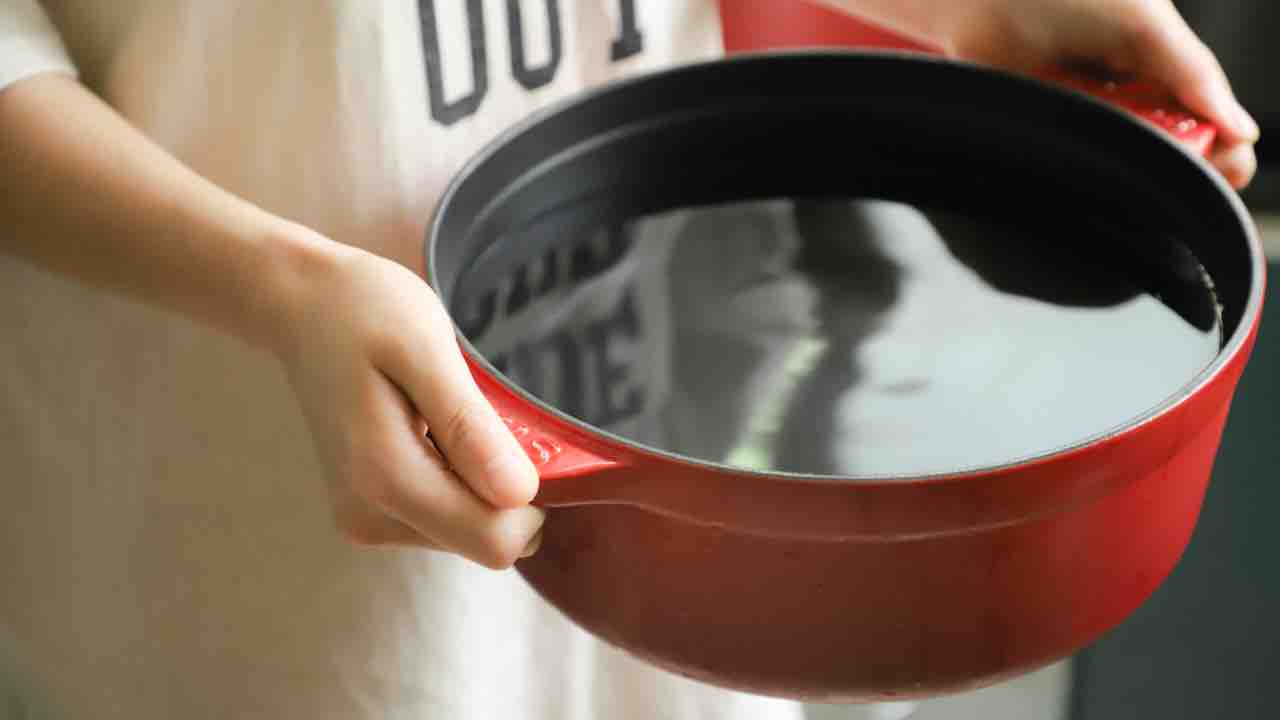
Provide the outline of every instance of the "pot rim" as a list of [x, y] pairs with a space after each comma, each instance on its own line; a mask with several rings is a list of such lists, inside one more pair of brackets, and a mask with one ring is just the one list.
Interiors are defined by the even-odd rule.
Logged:
[[851, 485], [932, 483], [1005, 474], [1027, 469], [1093, 449], [1119, 436], [1131, 434], [1174, 411], [1215, 383], [1246, 349], [1259, 323], [1265, 290], [1267, 263], [1256, 226], [1241, 197], [1205, 159], [1191, 152], [1171, 136], [1130, 113], [1080, 91], [1031, 77], [980, 65], [906, 51], [878, 49], [827, 49], [823, 48], [742, 53], [668, 68], [621, 79], [568, 97], [531, 113], [493, 138], [459, 168], [436, 203], [426, 230], [424, 259], [426, 282], [439, 294], [440, 285], [434, 270], [437, 238], [444, 211], [467, 178], [510, 141], [552, 115], [629, 86], [680, 73], [729, 64], [743, 64], [787, 57], [866, 57], [953, 68], [966, 72], [998, 76], [1005, 82], [1031, 85], [1041, 90], [1069, 96], [1146, 133], [1150, 137], [1183, 154], [1227, 200], [1248, 245], [1251, 271], [1249, 295], [1238, 325], [1214, 359], [1175, 393], [1144, 413], [1074, 442], [1000, 463], [924, 473], [861, 475], [834, 475], [745, 468], [674, 453], [626, 438], [581, 420], [546, 403], [507, 378], [484, 357], [454, 323], [455, 335], [468, 359], [507, 392], [528, 404], [533, 409], [618, 451], [641, 455], [653, 461], [669, 462], [737, 476]]

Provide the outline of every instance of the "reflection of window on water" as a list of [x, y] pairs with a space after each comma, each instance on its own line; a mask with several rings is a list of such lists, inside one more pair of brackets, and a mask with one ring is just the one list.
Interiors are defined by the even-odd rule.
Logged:
[[626, 290], [608, 312], [580, 326], [561, 328], [533, 340], [517, 342], [510, 351], [493, 355], [491, 361], [501, 371], [522, 387], [566, 413], [598, 426], [609, 427], [640, 412], [644, 404], [644, 388], [629, 377], [628, 370], [633, 364], [617, 358], [618, 350], [640, 340], [640, 326], [633, 291]]
[[[527, 263], [519, 264], [498, 279], [496, 286], [464, 296], [457, 305], [463, 331], [498, 370], [525, 389], [567, 413], [595, 425], [609, 427], [642, 411], [644, 387], [629, 376], [635, 348], [642, 340], [634, 289], [625, 277], [612, 281], [595, 282], [603, 275], [617, 268], [632, 244], [632, 236], [619, 224], [606, 228], [581, 228]], [[550, 232], [546, 223], [518, 241], [539, 242], [535, 234]], [[557, 223], [551, 226], [562, 230], [565, 224]]]
[[1171, 397], [1216, 355], [1220, 342], [1211, 296], [1193, 258], [1180, 245], [1131, 263], [1117, 249], [1126, 243], [1070, 218], [1036, 228], [877, 200], [773, 200], [669, 210], [628, 221], [624, 229], [591, 230], [591, 210], [545, 217], [517, 238], [534, 260], [490, 272], [491, 287], [474, 286], [464, 316], [476, 346], [517, 384], [569, 414], [627, 437], [679, 454], [754, 469], [842, 475], [925, 474], [1005, 463], [1075, 443], [1129, 421]]
[[590, 228], [568, 236], [569, 240], [544, 239], [537, 236], [550, 234], [562, 227], [559, 223], [547, 227], [537, 226], [511, 242], [523, 245], [551, 245], [546, 251], [530, 259], [514, 258], [515, 265], [497, 273], [471, 272], [464, 279], [454, 300], [453, 313], [464, 335], [477, 344], [481, 342], [495, 321], [518, 315], [534, 301], [575, 288], [615, 266], [631, 245], [631, 235], [618, 225], [603, 229]]

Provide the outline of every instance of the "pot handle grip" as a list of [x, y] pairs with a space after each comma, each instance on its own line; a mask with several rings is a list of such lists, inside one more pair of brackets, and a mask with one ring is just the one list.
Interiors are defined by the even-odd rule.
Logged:
[[477, 385], [534, 464], [542, 481], [589, 475], [620, 467], [624, 464], [607, 446], [566, 422], [534, 405], [491, 376], [488, 370], [482, 367], [468, 356], [467, 361]]
[[1217, 127], [1196, 117], [1178, 105], [1168, 94], [1147, 83], [1137, 82], [1118, 83], [1098, 81], [1060, 70], [1052, 70], [1038, 74], [1041, 78], [1064, 85], [1095, 97], [1127, 111], [1163, 130], [1194, 154], [1206, 157], [1210, 154], [1217, 136]]

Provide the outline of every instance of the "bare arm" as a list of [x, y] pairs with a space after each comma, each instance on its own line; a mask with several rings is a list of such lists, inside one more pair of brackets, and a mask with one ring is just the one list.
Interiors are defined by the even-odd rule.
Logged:
[[338, 248], [337, 244], [296, 231], [289, 224], [212, 185], [149, 140], [75, 80], [59, 74], [43, 74], [18, 83], [0, 93], [0, 202], [0, 249], [95, 286], [126, 293], [133, 298], [183, 313], [260, 344], [266, 344], [284, 310], [282, 284]]
[[[0, 252], [16, 255], [47, 269], [207, 323], [263, 347], [282, 359], [327, 469], [337, 524], [355, 542], [408, 544], [454, 551], [491, 567], [504, 567], [535, 546], [543, 512], [527, 505], [538, 485], [534, 468], [474, 384], [457, 347], [451, 322], [433, 293], [415, 274], [393, 262], [330, 240], [299, 225], [270, 214], [206, 181], [144, 136], [78, 82], [64, 75], [44, 74], [21, 80], [0, 93]], [[424, 419], [444, 456], [422, 439]]]

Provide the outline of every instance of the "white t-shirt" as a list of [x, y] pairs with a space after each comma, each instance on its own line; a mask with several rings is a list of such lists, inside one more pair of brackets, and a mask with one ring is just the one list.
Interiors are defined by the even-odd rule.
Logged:
[[[0, 650], [10, 648], [15, 668], [0, 674], [0, 710], [27, 705], [33, 716], [57, 718], [487, 719], [494, 718], [794, 718], [799, 706], [717, 690], [661, 672], [593, 640], [539, 599], [514, 572], [494, 573], [450, 556], [413, 550], [366, 550], [348, 546], [333, 531], [318, 464], [294, 399], [272, 358], [177, 317], [90, 289], [0, 256]], [[397, 1], [7, 0], [0, 7], [0, 87], [43, 71], [74, 72], [147, 134], [206, 177], [272, 211], [420, 270], [422, 232], [438, 194], [461, 163], [495, 133], [537, 107], [613, 78], [720, 53], [717, 7], [711, 0]]]

